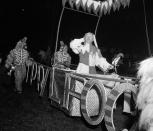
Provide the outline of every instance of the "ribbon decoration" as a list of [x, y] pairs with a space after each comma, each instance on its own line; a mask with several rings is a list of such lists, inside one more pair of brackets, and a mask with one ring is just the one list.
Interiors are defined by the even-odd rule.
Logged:
[[48, 77], [50, 71], [49, 68], [47, 68], [45, 74], [44, 72], [43, 78], [41, 84], [40, 96], [42, 96], [44, 92], [47, 81]]
[[28, 81], [29, 69], [30, 67], [29, 66], [31, 65], [27, 65], [27, 69], [26, 76], [26, 84]]
[[110, 15], [111, 7], [111, 6], [113, 2], [112, 0], [108, 0], [107, 3], [108, 1], [108, 12]]
[[95, 1], [93, 1], [93, 10], [96, 15], [98, 15], [99, 10], [100, 12], [100, 8], [101, 2], [99, 1], [100, 2]]
[[81, 7], [82, 7], [85, 12], [86, 10], [86, 4], [88, 0], [80, 0], [81, 2]]
[[[32, 84], [32, 81], [36, 79], [37, 73], [37, 63], [33, 63], [32, 68], [30, 80], [30, 84]], [[35, 73], [34, 75], [34, 71], [35, 69]]]
[[42, 96], [44, 92], [46, 86], [47, 80], [49, 76], [49, 73], [51, 73], [52, 68], [48, 66], [46, 66], [37, 62], [33, 62], [32, 66], [28, 66], [27, 64], [27, 69], [28, 67], [26, 74], [26, 82], [28, 82], [28, 75], [30, 75], [30, 84], [32, 84], [32, 81], [35, 80], [37, 81], [37, 89], [39, 93], [40, 96]]
[[42, 96], [44, 92], [45, 88], [49, 73], [50, 69], [49, 68], [51, 67], [49, 67], [45, 69], [46, 68], [42, 65], [39, 65], [38, 67], [37, 80], [37, 89], [40, 94], [40, 96]]
[[105, 1], [102, 9], [103, 9], [104, 15], [108, 14], [107, 13], [108, 4], [107, 1]]
[[[38, 68], [37, 81], [37, 90], [40, 91], [41, 89], [41, 83], [43, 79], [44, 75], [44, 67], [41, 65], [39, 65]], [[42, 80], [41, 77], [41, 73], [42, 73]], [[42, 71], [42, 72], [41, 72], [41, 71]]]
[[93, 3], [92, 0], [88, 0], [86, 6], [87, 6], [87, 10], [90, 14], [93, 7]]
[[130, 0], [110, 0], [102, 1], [98, 0], [100, 1], [92, 0], [62, 0], [63, 6], [63, 8], [68, 1], [70, 8], [73, 8], [73, 10], [76, 6], [76, 10], [80, 10], [80, 6], [85, 12], [91, 13], [92, 11], [95, 15], [100, 16], [102, 16], [102, 14], [106, 15], [108, 13], [109, 15], [111, 8], [112, 8], [114, 12], [117, 8], [119, 11], [119, 9], [121, 5], [125, 8], [127, 6], [129, 6], [130, 2]]

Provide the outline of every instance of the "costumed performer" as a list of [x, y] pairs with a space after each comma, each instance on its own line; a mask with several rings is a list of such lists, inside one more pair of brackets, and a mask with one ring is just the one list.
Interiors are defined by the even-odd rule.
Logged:
[[27, 45], [26, 40], [27, 42], [27, 37], [25, 37], [18, 42], [17, 43], [14, 49], [12, 49], [7, 57], [5, 64], [6, 69], [7, 68], [11, 68], [9, 74], [10, 76], [11, 74], [11, 73], [14, 69], [15, 83], [15, 88], [18, 93], [22, 93], [22, 83], [26, 76], [26, 65], [32, 65], [32, 62], [29, 56], [29, 54], [27, 50]]
[[[113, 68], [113, 66], [107, 62], [107, 60], [102, 56], [100, 51], [98, 48], [95, 36], [94, 34], [89, 32], [90, 33], [86, 33], [84, 37], [80, 39], [75, 39], [70, 42], [70, 47], [75, 54], [79, 54], [79, 63], [76, 70], [76, 73], [87, 74], [97, 74], [95, 66], [99, 67], [102, 71], [107, 72], [108, 70]], [[89, 97], [87, 100], [88, 105], [87, 107], [89, 110], [89, 115], [92, 116], [97, 115], [99, 107], [99, 101], [97, 92], [93, 89], [91, 89], [88, 96]], [[70, 114], [73, 116], [81, 116], [80, 109], [80, 102], [78, 99], [74, 98], [72, 100], [72, 105], [70, 110]], [[81, 93], [83, 89], [83, 83], [79, 82], [81, 81], [76, 81], [75, 86], [75, 92]], [[94, 46], [93, 44], [94, 42]]]
[[60, 47], [59, 52], [58, 50], [55, 54], [55, 58], [54, 56], [55, 61], [54, 66], [60, 68], [69, 68], [71, 63], [71, 57], [68, 52], [68, 46], [63, 43], [65, 42], [61, 41], [60, 42]]

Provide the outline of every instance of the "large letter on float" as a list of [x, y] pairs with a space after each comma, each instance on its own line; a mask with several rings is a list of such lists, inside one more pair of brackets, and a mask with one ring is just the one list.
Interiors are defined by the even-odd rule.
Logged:
[[81, 98], [81, 94], [78, 93], [74, 91], [72, 86], [76, 85], [75, 84], [75, 80], [78, 80], [82, 82], [83, 84], [85, 81], [85, 79], [81, 77], [71, 74], [68, 73], [67, 72], [65, 81], [64, 94], [63, 107], [67, 109], [68, 110], [69, 110], [69, 106], [70, 96], [72, 96], [80, 100]]
[[137, 85], [131, 85], [133, 84], [126, 82], [128, 83], [122, 83], [114, 87], [111, 91], [107, 98], [107, 100], [105, 108], [105, 121], [106, 127], [108, 131], [116, 131], [116, 128], [114, 122], [114, 116], [113, 112], [114, 114], [114, 109], [116, 102], [120, 95], [127, 92], [128, 91], [129, 93], [129, 91], [133, 93], [134, 103], [136, 100], [136, 95], [138, 90], [136, 86]]
[[[92, 125], [97, 125], [102, 122], [104, 115], [105, 111], [104, 113], [104, 108], [106, 101], [105, 88], [103, 84], [98, 80], [94, 79], [90, 79], [92, 80], [87, 81], [85, 85], [81, 94], [81, 110], [84, 117], [87, 122]], [[98, 107], [98, 111], [95, 117], [93, 118], [90, 117], [93, 116], [88, 114], [90, 114], [89, 111], [92, 107], [94, 109], [91, 110], [96, 110], [97, 108]], [[93, 99], [95, 98], [92, 96], [96, 94], [90, 92], [93, 92], [93, 89], [96, 90], [97, 96], [98, 94], [99, 103], [95, 102], [94, 102]], [[98, 105], [99, 104], [99, 106], [97, 106], [93, 107], [94, 105]], [[92, 102], [93, 100], [93, 102], [91, 103], [91, 100]], [[93, 105], [92, 103], [95, 103]], [[89, 100], [86, 99], [88, 98]]]

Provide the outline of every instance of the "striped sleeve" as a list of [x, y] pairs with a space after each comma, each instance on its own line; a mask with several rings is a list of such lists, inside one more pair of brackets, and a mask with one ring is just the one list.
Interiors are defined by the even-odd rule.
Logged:
[[8, 56], [7, 57], [5, 64], [5, 67], [8, 68], [12, 65], [10, 64], [13, 64], [14, 56], [14, 50], [11, 50]]

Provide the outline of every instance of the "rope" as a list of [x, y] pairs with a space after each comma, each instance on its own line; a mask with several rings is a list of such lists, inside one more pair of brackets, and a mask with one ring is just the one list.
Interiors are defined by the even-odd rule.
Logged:
[[[61, 13], [58, 25], [57, 33], [56, 38], [56, 44], [55, 46], [54, 57], [57, 50], [58, 39], [59, 35], [59, 31], [62, 18], [64, 12], [64, 8], [63, 6]], [[55, 63], [55, 56], [54, 58], [54, 65]]]
[[143, 7], [144, 11], [145, 25], [145, 29], [147, 40], [148, 50], [149, 56], [153, 55], [151, 53], [150, 44], [148, 32], [148, 28], [147, 23], [146, 14], [145, 1], [143, 0], [143, 6], [144, 8]]
[[98, 27], [100, 20], [101, 17], [99, 17], [96, 25], [95, 31], [95, 35], [96, 37]]
[[[57, 47], [59, 35], [59, 31], [62, 18], [64, 11], [65, 7], [64, 9], [64, 6], [63, 6], [59, 20], [57, 32], [56, 38], [56, 42], [55, 49], [53, 57], [54, 61], [53, 64], [55, 64], [55, 54], [57, 50]], [[54, 76], [54, 69], [53, 67], [52, 78], [52, 82], [53, 80], [52, 84], [52, 88], [53, 88]]]

